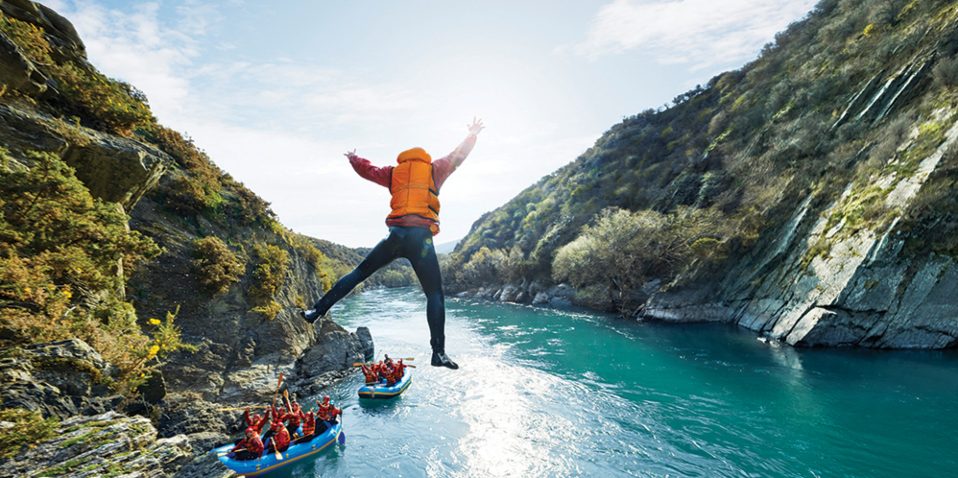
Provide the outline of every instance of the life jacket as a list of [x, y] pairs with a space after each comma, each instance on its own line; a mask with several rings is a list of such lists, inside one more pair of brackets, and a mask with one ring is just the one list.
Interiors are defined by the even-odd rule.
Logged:
[[392, 171], [390, 190], [392, 197], [390, 205], [392, 210], [386, 219], [394, 219], [409, 215], [415, 215], [438, 222], [439, 218], [440, 204], [438, 197], [438, 193], [433, 176], [433, 169], [431, 163], [431, 158], [421, 147], [402, 152], [397, 159], [399, 164]]
[[331, 411], [334, 407], [330, 404], [325, 405], [320, 405], [317, 412], [318, 416], [321, 420], [328, 421], [332, 419], [332, 415]]
[[302, 419], [302, 411], [296, 411], [298, 412], [287, 413], [286, 417], [288, 429], [294, 431], [301, 425]]
[[279, 421], [284, 423], [287, 418], [288, 414], [285, 408], [281, 408], [277, 409], [272, 407], [273, 417], [274, 415], [274, 421]]
[[290, 435], [285, 426], [283, 426], [282, 422], [274, 422], [270, 429], [274, 431], [272, 438], [275, 444], [274, 449], [284, 451], [290, 444]]
[[303, 422], [303, 436], [308, 436], [313, 434], [315, 430], [315, 418], [313, 412], [309, 412], [305, 414], [305, 418]]
[[255, 455], [260, 455], [264, 450], [264, 445], [259, 436], [254, 435], [248, 439], [247, 438], [246, 448], [249, 452]]
[[367, 384], [375, 383], [377, 380], [377, 374], [370, 368], [363, 365], [363, 371], [365, 378]]
[[238, 441], [230, 451], [233, 452], [244, 450], [248, 450], [249, 449], [248, 444], [250, 442], [250, 438], [247, 437], [242, 439]]
[[252, 418], [249, 418], [248, 411], [246, 413], [246, 418], [248, 426], [254, 429], [257, 434], [261, 433], [264, 426], [269, 422], [270, 411], [268, 408], [265, 416], [261, 417], [258, 414], [253, 416]]

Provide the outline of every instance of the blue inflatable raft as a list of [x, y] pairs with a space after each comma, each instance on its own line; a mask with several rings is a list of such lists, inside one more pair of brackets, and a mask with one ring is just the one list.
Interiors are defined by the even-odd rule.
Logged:
[[407, 368], [401, 380], [391, 386], [387, 385], [385, 380], [381, 382], [372, 385], [368, 384], [361, 387], [358, 392], [360, 398], [375, 399], [390, 399], [396, 397], [406, 390], [411, 382], [411, 373]]
[[[237, 475], [247, 477], [261, 476], [262, 475], [316, 454], [334, 444], [342, 431], [342, 423], [337, 423], [308, 442], [300, 444], [292, 443], [285, 452], [281, 452], [282, 460], [277, 460], [274, 453], [269, 453], [268, 448], [259, 459], [249, 460], [236, 460], [228, 455], [218, 456], [219, 460]], [[210, 452], [218, 455], [229, 451], [235, 445], [229, 444], [215, 449]]]

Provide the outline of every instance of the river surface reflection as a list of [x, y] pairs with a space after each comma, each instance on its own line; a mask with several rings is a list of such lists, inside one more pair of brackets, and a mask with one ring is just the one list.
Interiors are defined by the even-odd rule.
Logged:
[[413, 384], [395, 400], [360, 400], [356, 393], [363, 380], [358, 373], [328, 392], [344, 406], [345, 444], [279, 471], [275, 476], [321, 477], [848, 477], [955, 476], [958, 447], [958, 354], [951, 352], [882, 352], [863, 350], [795, 349], [767, 342], [746, 331], [727, 326], [647, 324], [582, 312], [559, 311], [447, 298], [447, 351], [462, 367], [457, 371], [429, 367], [429, 338], [422, 292], [411, 289], [369, 291], [349, 298], [333, 309], [334, 319], [348, 329], [369, 326], [376, 344], [376, 356], [413, 357]]

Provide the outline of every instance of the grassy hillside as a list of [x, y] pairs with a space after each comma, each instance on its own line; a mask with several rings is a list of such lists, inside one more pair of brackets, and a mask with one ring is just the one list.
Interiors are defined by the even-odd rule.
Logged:
[[[602, 308], [625, 311], [643, 301], [642, 285], [656, 279], [667, 285], [677, 279], [709, 281], [778, 230], [788, 216], [810, 195], [815, 211], [837, 201], [842, 205], [828, 223], [843, 224], [841, 235], [864, 229], [882, 231], [894, 225], [912, 238], [902, 255], [933, 251], [955, 252], [954, 168], [942, 168], [909, 208], [889, 208], [883, 200], [899, 181], [915, 174], [917, 163], [944, 140], [944, 132], [955, 122], [958, 36], [958, 2], [943, 0], [823, 0], [804, 18], [777, 35], [756, 60], [677, 97], [669, 108], [641, 112], [612, 127], [575, 161], [544, 178], [501, 207], [481, 217], [458, 248], [444, 274], [454, 290], [530, 278], [546, 284], [565, 280], [582, 289], [584, 300]], [[828, 254], [833, 237], [822, 237], [813, 254]], [[897, 179], [888, 184], [872, 184], [873, 178], [894, 173]], [[880, 95], [885, 90], [901, 92], [894, 99]]]

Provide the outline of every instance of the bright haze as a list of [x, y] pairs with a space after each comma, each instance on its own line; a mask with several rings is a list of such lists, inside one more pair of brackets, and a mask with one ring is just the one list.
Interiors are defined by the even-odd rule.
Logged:
[[420, 146], [436, 158], [450, 153], [467, 135], [467, 125], [477, 116], [486, 125], [472, 154], [441, 190], [442, 220], [438, 244], [460, 239], [483, 213], [495, 209], [544, 176], [575, 159], [621, 118], [659, 107], [723, 71], [737, 69], [757, 57], [762, 48], [790, 23], [802, 19], [817, 3], [811, 0], [531, 1], [321, 1], [167, 0], [152, 2], [121, 0], [40, 0], [72, 21], [85, 42], [90, 61], [108, 76], [131, 83], [145, 92], [160, 123], [190, 136], [224, 170], [268, 201], [282, 223], [296, 232], [353, 247], [371, 247], [384, 236], [389, 197], [387, 189], [357, 177], [342, 153], [354, 150], [377, 165], [391, 165], [400, 151]]

